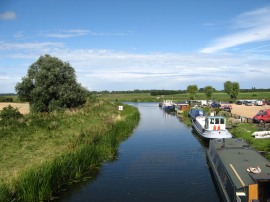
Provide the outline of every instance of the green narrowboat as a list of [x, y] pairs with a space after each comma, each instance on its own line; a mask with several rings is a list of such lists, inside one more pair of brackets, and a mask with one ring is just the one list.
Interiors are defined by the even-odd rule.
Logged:
[[230, 139], [213, 139], [209, 141], [209, 147], [206, 152], [207, 159], [215, 181], [221, 196], [224, 201], [233, 202], [259, 202], [270, 201], [270, 162], [255, 149], [242, 139], [228, 138]]

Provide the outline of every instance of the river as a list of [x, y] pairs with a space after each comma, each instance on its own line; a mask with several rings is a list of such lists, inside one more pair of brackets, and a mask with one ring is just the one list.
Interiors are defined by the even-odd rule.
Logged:
[[129, 103], [139, 108], [141, 119], [139, 124], [130, 137], [120, 145], [117, 157], [117, 159], [111, 162], [104, 163], [97, 175], [94, 179], [75, 185], [70, 191], [66, 191], [61, 197], [60, 201], [82, 201], [105, 202], [113, 201], [117, 202], [144, 201], [166, 202], [175, 201], [208, 201], [220, 201], [217, 191], [207, 164], [205, 153], [207, 146], [196, 134], [192, 132], [192, 128], [181, 122], [177, 116], [169, 115], [159, 108], [157, 103]]

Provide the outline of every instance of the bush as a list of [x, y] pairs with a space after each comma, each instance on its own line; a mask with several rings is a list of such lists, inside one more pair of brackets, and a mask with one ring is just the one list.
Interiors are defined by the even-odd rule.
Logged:
[[10, 104], [9, 106], [3, 108], [1, 112], [0, 113], [0, 125], [4, 126], [11, 125], [12, 125], [18, 122], [18, 119], [22, 118], [23, 116], [18, 110], [17, 108], [13, 108]]
[[9, 97], [0, 96], [0, 102], [13, 102], [13, 98]]

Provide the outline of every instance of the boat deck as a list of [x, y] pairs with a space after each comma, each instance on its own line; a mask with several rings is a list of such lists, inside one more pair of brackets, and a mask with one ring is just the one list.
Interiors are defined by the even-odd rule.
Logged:
[[[252, 147], [250, 147], [247, 143], [242, 140], [230, 138], [231, 139], [215, 140], [211, 140], [211, 146], [214, 146], [216, 151], [218, 154], [233, 182], [237, 189], [247, 186], [250, 184], [254, 184], [254, 180], [266, 179], [270, 179], [270, 167], [267, 166], [268, 165], [270, 166], [270, 162], [260, 154]], [[261, 169], [261, 173], [257, 174], [251, 173], [246, 170], [251, 167], [257, 168], [257, 166]]]

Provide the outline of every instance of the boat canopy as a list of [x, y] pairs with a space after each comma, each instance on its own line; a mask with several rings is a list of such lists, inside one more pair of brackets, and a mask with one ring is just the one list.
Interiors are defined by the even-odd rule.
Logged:
[[191, 109], [189, 113], [192, 118], [196, 118], [198, 116], [205, 116], [205, 112], [201, 109]]

